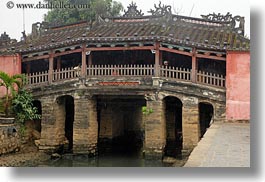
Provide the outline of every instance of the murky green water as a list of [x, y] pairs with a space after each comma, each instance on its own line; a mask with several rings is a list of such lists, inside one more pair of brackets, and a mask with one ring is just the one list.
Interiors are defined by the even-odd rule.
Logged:
[[147, 160], [142, 156], [133, 155], [129, 155], [125, 153], [124, 155], [120, 154], [106, 154], [95, 157], [89, 157], [85, 155], [71, 155], [69, 154], [65, 155], [60, 159], [50, 160], [42, 163], [37, 166], [43, 167], [45, 166], [56, 167], [168, 167], [177, 166], [181, 167], [186, 159], [176, 159], [175, 164], [166, 162], [162, 162], [162, 160]]

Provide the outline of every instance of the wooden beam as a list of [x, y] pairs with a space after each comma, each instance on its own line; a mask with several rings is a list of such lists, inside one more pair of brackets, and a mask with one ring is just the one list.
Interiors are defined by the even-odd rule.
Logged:
[[226, 58], [223, 57], [213, 56], [201, 54], [196, 54], [196, 57], [199, 58], [213, 59], [216, 60], [226, 61]]
[[55, 57], [61, 56], [74, 53], [82, 52], [82, 48], [79, 49], [71, 50], [58, 53], [55, 53], [54, 56]]
[[22, 58], [22, 62], [26, 62], [31, 61], [43, 59], [48, 59], [49, 57], [49, 55], [42, 55], [40, 56], [30, 57], [26, 58]]
[[127, 50], [148, 50], [155, 49], [155, 46], [135, 46], [131, 47], [94, 47], [84, 49], [87, 51], [112, 51]]
[[178, 50], [166, 48], [167, 47], [160, 47], [159, 50], [164, 51], [175, 53], [188, 56], [192, 56], [192, 53]]
[[[25, 58], [22, 59], [22, 62], [32, 61], [37, 60], [44, 59], [48, 59], [49, 57], [49, 55], [40, 55], [42, 56], [37, 56]], [[53, 54], [55, 58], [56, 57], [61, 56], [74, 53], [82, 52], [82, 51], [81, 47], [80, 49], [71, 50], [58, 53], [55, 53]]]

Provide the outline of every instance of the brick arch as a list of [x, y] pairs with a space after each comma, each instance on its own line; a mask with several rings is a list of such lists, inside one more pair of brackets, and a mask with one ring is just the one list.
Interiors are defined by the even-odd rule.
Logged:
[[166, 143], [164, 153], [167, 156], [175, 157], [181, 154], [183, 146], [183, 135], [182, 124], [183, 120], [182, 118], [183, 114], [182, 109], [183, 111], [183, 105], [182, 101], [178, 97], [170, 95], [168, 95], [163, 98], [163, 107], [165, 118], [166, 132]]
[[74, 106], [74, 97], [70, 95], [62, 95], [58, 97], [56, 97], [55, 108], [55, 125], [59, 141], [60, 141], [61, 145], [63, 145], [64, 151], [71, 152], [73, 145], [73, 127], [75, 111]]
[[167, 97], [174, 97], [178, 99], [183, 103], [184, 102], [183, 97], [184, 99], [184, 94], [170, 92], [164, 91], [162, 93], [161, 91], [158, 95], [161, 100], [163, 100]]
[[216, 103], [214, 101], [210, 100], [203, 99], [199, 99], [198, 104], [198, 108], [200, 103], [204, 103], [207, 104], [212, 105], [213, 109], [213, 120], [215, 120], [215, 117], [217, 116], [215, 116], [217, 108]]
[[[36, 99], [34, 100], [33, 101], [33, 107], [36, 107], [37, 109], [37, 115], [38, 113], [41, 117], [42, 116], [42, 104], [41, 100]], [[41, 133], [41, 118], [40, 119], [34, 120], [34, 129]]]
[[215, 111], [215, 105], [210, 102], [206, 101], [200, 101], [198, 104], [199, 116], [200, 134], [200, 138], [201, 136], [202, 138], [206, 131], [214, 121]]

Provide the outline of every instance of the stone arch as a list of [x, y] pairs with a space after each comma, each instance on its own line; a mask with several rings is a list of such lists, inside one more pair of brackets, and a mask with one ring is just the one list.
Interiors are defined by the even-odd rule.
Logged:
[[178, 97], [172, 96], [168, 96], [164, 97], [163, 101], [165, 117], [166, 129], [166, 142], [165, 151], [164, 151], [166, 156], [176, 157], [181, 154], [181, 153], [183, 146], [182, 122], [182, 111], [183, 105], [182, 101]]
[[162, 91], [158, 93], [158, 98], [161, 100], [163, 100], [167, 97], [174, 97], [178, 99], [183, 103], [184, 103], [184, 98], [183, 100], [184, 96], [183, 94], [167, 91]]
[[200, 138], [202, 138], [206, 131], [214, 121], [214, 110], [215, 112], [214, 105], [212, 103], [205, 101], [203, 102], [199, 102], [198, 106], [199, 112], [199, 116], [200, 132]]
[[63, 95], [56, 98], [55, 111], [55, 116], [56, 120], [55, 124], [56, 130], [56, 134], [61, 145], [63, 146], [64, 152], [72, 152], [73, 146], [73, 127], [75, 111], [74, 110], [74, 99], [75, 98], [70, 95]]
[[[38, 113], [41, 117], [42, 115], [42, 104], [40, 100], [33, 100], [33, 107], [37, 108], [37, 115]], [[40, 133], [41, 133], [41, 118], [39, 119], [34, 120], [34, 129]]]

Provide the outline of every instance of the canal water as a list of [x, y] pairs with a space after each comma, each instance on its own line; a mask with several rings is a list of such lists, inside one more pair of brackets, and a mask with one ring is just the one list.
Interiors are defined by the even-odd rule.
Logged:
[[169, 149], [166, 150], [165, 155], [166, 155], [163, 160], [157, 159], [159, 160], [149, 160], [151, 159], [146, 160], [143, 153], [143, 142], [129, 142], [122, 137], [117, 140], [107, 141], [103, 140], [103, 141], [99, 140], [98, 147], [98, 156], [94, 157], [90, 157], [86, 155], [78, 155], [67, 153], [62, 154], [60, 159], [51, 159], [38, 165], [41, 166], [66, 167], [169, 167], [173, 166], [176, 167], [180, 167], [184, 165], [186, 161], [188, 156], [181, 154], [181, 150], [176, 150], [172, 151]]
[[60, 159], [51, 159], [42, 163], [37, 166], [41, 167], [49, 167], [47, 166], [54, 167], [174, 167], [182, 167], [186, 161], [188, 156], [184, 156], [170, 157], [165, 156], [163, 161], [161, 160], [146, 160], [142, 154], [142, 152], [130, 152], [122, 150], [120, 151], [114, 151], [108, 152], [104, 151], [104, 153], [99, 153], [99, 155], [95, 157], [90, 157], [86, 155], [63, 154]]
[[117, 155], [110, 154], [108, 155], [101, 156], [95, 157], [91, 157], [93, 158], [83, 155], [64, 155], [61, 159], [49, 160], [38, 165], [40, 167], [174, 167], [180, 167], [184, 165], [184, 161], [186, 161], [186, 159], [176, 159], [175, 163], [162, 162], [162, 160], [146, 160], [142, 157], [134, 156], [129, 156], [123, 155], [125, 156]]

